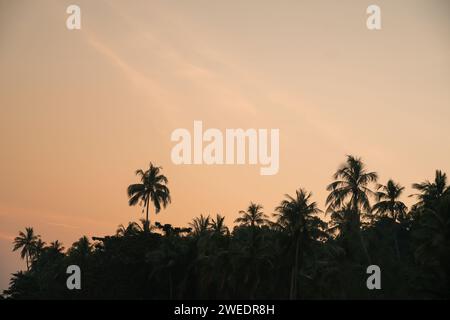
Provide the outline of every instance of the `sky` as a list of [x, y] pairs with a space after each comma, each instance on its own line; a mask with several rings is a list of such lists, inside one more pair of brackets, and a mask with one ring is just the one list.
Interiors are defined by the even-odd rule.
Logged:
[[[156, 221], [183, 226], [200, 214], [223, 214], [229, 226], [250, 201], [261, 203], [269, 215], [287, 192], [292, 195], [299, 186], [311, 191], [320, 208], [325, 209], [326, 187], [332, 180], [332, 175], [348, 154], [361, 156], [369, 170], [378, 172], [381, 184], [392, 178], [407, 188], [402, 199], [411, 206], [411, 183], [433, 178], [435, 168], [450, 172], [450, 40], [450, 2], [443, 0], [413, 0], [275, 1], [257, 0], [235, 1], [213, 0], [165, 1], [47, 0], [0, 0], [0, 290], [7, 288], [10, 274], [26, 267], [17, 252], [11, 252], [13, 237], [30, 225], [48, 243], [57, 239], [63, 242], [66, 248], [83, 235], [98, 236], [114, 233], [118, 225], [143, 218], [140, 208], [127, 206], [126, 186], [137, 181], [134, 170], [147, 167], [150, 161], [162, 167], [168, 180], [173, 202], [156, 216]], [[260, 176], [259, 165], [174, 165], [170, 156], [173, 145], [169, 135], [177, 128], [186, 128], [192, 132], [194, 120], [202, 120], [204, 128], [275, 128], [280, 130], [280, 166], [277, 175]], [[371, 31], [366, 28], [366, 9], [371, 3], [381, 7], [382, 30]], [[68, 30], [66, 7], [76, 3], [81, 9], [81, 30]]]

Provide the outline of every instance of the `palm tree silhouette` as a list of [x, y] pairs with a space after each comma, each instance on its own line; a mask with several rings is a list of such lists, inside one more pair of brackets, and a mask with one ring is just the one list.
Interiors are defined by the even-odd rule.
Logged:
[[436, 170], [434, 182], [431, 182], [427, 180], [421, 183], [415, 183], [411, 186], [420, 192], [419, 194], [414, 194], [409, 196], [416, 196], [420, 202], [417, 203], [417, 207], [424, 206], [430, 207], [435, 201], [437, 201], [441, 198], [446, 194], [450, 193], [450, 186], [447, 186], [447, 175], [440, 170]]
[[73, 243], [71, 248], [69, 250], [68, 248], [68, 253], [70, 256], [74, 256], [82, 258], [86, 258], [91, 252], [92, 250], [92, 246], [89, 240], [86, 236], [83, 236], [77, 241]]
[[161, 206], [164, 208], [171, 202], [170, 192], [167, 186], [168, 180], [165, 176], [160, 173], [162, 168], [155, 166], [150, 162], [148, 170], [144, 171], [140, 169], [135, 172], [140, 178], [141, 183], [129, 185], [127, 191], [129, 198], [129, 205], [133, 206], [139, 203], [143, 204], [143, 210], [146, 209], [146, 222], [144, 226], [145, 231], [150, 231], [149, 210], [150, 200], [155, 207], [155, 214], [159, 213]]
[[26, 258], [26, 265], [28, 271], [30, 268], [30, 261], [33, 256], [39, 236], [34, 234], [34, 231], [32, 227], [28, 227], [25, 229], [25, 233], [21, 231], [19, 232], [19, 236], [15, 238], [13, 244], [14, 244], [13, 251], [20, 249], [22, 249], [20, 253], [22, 259]]
[[192, 233], [197, 236], [199, 236], [205, 233], [209, 230], [211, 224], [210, 221], [210, 216], [203, 216], [201, 213], [200, 217], [195, 217], [192, 222], [189, 223], [189, 225], [192, 229]]
[[253, 227], [263, 225], [268, 221], [267, 219], [268, 217], [262, 211], [263, 207], [262, 205], [251, 202], [246, 211], [240, 209], [239, 213], [242, 216], [235, 220], [235, 223], [238, 223], [243, 226], [249, 226], [253, 228]]
[[295, 198], [287, 194], [285, 196], [287, 199], [281, 201], [280, 205], [276, 209], [277, 213], [273, 216], [277, 218], [276, 225], [283, 230], [292, 238], [292, 242], [295, 246], [294, 262], [291, 273], [290, 299], [295, 299], [297, 295], [298, 271], [301, 266], [303, 254], [303, 250], [306, 246], [306, 242], [313, 232], [311, 227], [315, 225], [315, 215], [321, 211], [317, 206], [316, 202], [310, 202], [311, 195], [312, 194], [301, 188], [296, 190]]
[[360, 209], [370, 211], [370, 204], [368, 196], [375, 194], [368, 187], [369, 183], [375, 182], [378, 178], [377, 172], [368, 172], [365, 170], [365, 166], [361, 159], [348, 154], [346, 162], [339, 168], [333, 176], [336, 181], [332, 182], [327, 188], [330, 193], [326, 200], [326, 205], [328, 205], [327, 212], [331, 212], [339, 209], [343, 209], [345, 205], [345, 201], [349, 198], [353, 210], [357, 211]]
[[229, 233], [229, 230], [227, 226], [226, 227], [224, 221], [225, 217], [220, 215], [221, 214], [217, 214], [215, 219], [212, 219], [210, 225], [212, 230], [217, 234], [223, 235]]
[[347, 154], [347, 160], [336, 172], [332, 177], [336, 180], [329, 185], [328, 184], [327, 189], [330, 193], [325, 201], [328, 206], [326, 213], [337, 211], [344, 213], [352, 213], [348, 218], [353, 221], [348, 225], [355, 227], [354, 231], [358, 235], [363, 250], [367, 260], [370, 264], [371, 260], [366, 246], [362, 237], [360, 227], [361, 223], [360, 220], [361, 210], [365, 210], [367, 214], [371, 209], [369, 199], [369, 195], [374, 195], [374, 192], [367, 186], [371, 183], [377, 182], [378, 176], [376, 172], [367, 172], [364, 164], [361, 159]]
[[33, 250], [33, 255], [35, 258], [39, 258], [44, 249], [46, 244], [42, 239], [38, 238], [36, 242], [35, 243]]
[[429, 264], [436, 267], [442, 264], [446, 265], [441, 267], [448, 272], [450, 265], [450, 261], [448, 253], [450, 250], [450, 195], [446, 195], [432, 208], [424, 208], [423, 213], [418, 221], [418, 226], [413, 230], [413, 234], [416, 239], [420, 240], [420, 244], [415, 251], [415, 258], [422, 264]]
[[50, 243], [49, 249], [53, 250], [56, 253], [61, 253], [63, 252], [65, 248], [63, 247], [62, 243], [57, 240]]
[[385, 224], [385, 228], [389, 228], [389, 233], [392, 235], [395, 247], [397, 258], [400, 262], [400, 249], [398, 241], [398, 235], [401, 228], [404, 227], [404, 223], [406, 220], [407, 207], [403, 202], [398, 200], [404, 189], [400, 184], [396, 183], [391, 179], [389, 179], [386, 185], [379, 184], [377, 188], [378, 190], [376, 194], [377, 200], [378, 201], [372, 208], [372, 212], [378, 217], [379, 221], [386, 219]]
[[328, 231], [332, 234], [338, 236], [345, 236], [351, 232], [355, 227], [351, 225], [357, 220], [350, 217], [357, 215], [352, 209], [350, 204], [348, 204], [340, 210], [333, 211], [331, 214], [331, 219], [329, 225]]
[[405, 218], [407, 207], [403, 202], [398, 200], [402, 193], [405, 188], [396, 183], [391, 179], [387, 182], [386, 186], [382, 185], [378, 185], [378, 191], [376, 195], [378, 202], [373, 206], [372, 211], [380, 216], [385, 216], [386, 214], [395, 221], [399, 218], [401, 220]]
[[[127, 227], [126, 227], [123, 225], [122, 224], [118, 226], [118, 228], [116, 231], [116, 236], [129, 236], [136, 235], [143, 231], [142, 227], [136, 222], [129, 222]], [[143, 225], [145, 226], [145, 222]]]

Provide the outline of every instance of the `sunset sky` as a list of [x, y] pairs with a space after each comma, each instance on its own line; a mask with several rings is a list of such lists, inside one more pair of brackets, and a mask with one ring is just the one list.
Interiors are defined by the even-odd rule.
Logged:
[[[348, 1], [250, 0], [240, 1], [210, 0], [112, 1], [0, 0], [0, 291], [6, 288], [11, 273], [26, 267], [17, 252], [11, 252], [13, 237], [30, 225], [47, 243], [59, 239], [66, 248], [83, 235], [98, 236], [113, 233], [118, 226], [143, 217], [140, 208], [127, 206], [126, 186], [137, 181], [134, 170], [148, 167], [149, 161], [161, 166], [168, 179], [173, 202], [157, 216], [157, 221], [183, 226], [200, 214], [223, 214], [229, 226], [250, 201], [261, 203], [269, 215], [286, 193], [292, 194], [300, 186], [312, 191], [314, 199], [324, 210], [327, 186], [332, 180], [332, 175], [348, 154], [361, 155], [369, 170], [378, 171], [381, 184], [392, 178], [407, 187], [403, 199], [410, 206], [411, 183], [431, 179], [438, 168], [450, 173], [450, 2], [445, 0]], [[175, 166], [171, 161], [171, 132], [179, 127], [192, 130], [193, 120], [201, 120], [206, 128], [276, 128], [280, 130], [280, 169], [276, 176], [260, 176], [259, 165], [224, 166], [188, 165]], [[366, 9], [372, 3], [381, 7], [382, 30], [370, 32], [366, 27]], [[68, 31], [66, 7], [74, 3], [81, 7], [81, 30]]]

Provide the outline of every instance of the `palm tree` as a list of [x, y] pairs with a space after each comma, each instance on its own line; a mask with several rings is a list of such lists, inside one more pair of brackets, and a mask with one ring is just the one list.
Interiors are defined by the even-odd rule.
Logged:
[[61, 253], [63, 252], [65, 248], [64, 248], [62, 243], [57, 240], [52, 242], [51, 241], [49, 248], [50, 249], [54, 252], [57, 253]]
[[412, 229], [412, 234], [418, 245], [415, 250], [414, 255], [416, 260], [422, 268], [423, 272], [434, 281], [430, 282], [428, 281], [424, 283], [425, 287], [424, 289], [445, 299], [450, 298], [450, 284], [449, 280], [450, 260], [449, 251], [450, 253], [450, 194], [445, 194], [432, 208], [424, 207], [421, 213], [414, 222]]
[[447, 178], [446, 174], [439, 170], [436, 169], [434, 183], [427, 180], [421, 183], [415, 183], [411, 186], [420, 192], [419, 194], [414, 194], [410, 196], [415, 196], [420, 200], [416, 205], [417, 207], [430, 206], [435, 202], [439, 200], [446, 194], [450, 193], [450, 186], [447, 186]]
[[350, 234], [355, 228], [359, 228], [358, 223], [358, 213], [353, 211], [350, 204], [346, 204], [348, 205], [339, 210], [333, 211], [331, 214], [331, 218], [329, 224], [328, 232], [337, 236], [335, 237], [344, 237]]
[[34, 246], [33, 251], [33, 255], [36, 259], [39, 258], [39, 257], [43, 251], [46, 244], [41, 238], [38, 238]]
[[[396, 183], [391, 179], [389, 179], [386, 186], [378, 185], [378, 191], [376, 194], [378, 202], [373, 206], [372, 210], [378, 217], [391, 219], [385, 226], [389, 228], [389, 233], [392, 235], [398, 260], [400, 260], [400, 250], [398, 242], [398, 234], [401, 227], [405, 221], [407, 209], [406, 205], [401, 201], [398, 200], [405, 188]], [[397, 223], [398, 220], [401, 224]]]
[[210, 227], [210, 217], [209, 215], [205, 217], [201, 213], [200, 217], [198, 217], [194, 218], [192, 222], [188, 224], [193, 230], [193, 234], [197, 236], [201, 235], [208, 231]]
[[[118, 226], [118, 228], [116, 231], [116, 236], [131, 236], [136, 235], [143, 231], [142, 227], [137, 223], [135, 222], [129, 222], [127, 227], [126, 227], [123, 225], [122, 224]], [[145, 222], [144, 225], [145, 227]]]
[[242, 216], [235, 220], [235, 223], [238, 223], [243, 226], [249, 226], [253, 228], [256, 226], [264, 225], [268, 220], [267, 219], [268, 217], [262, 211], [263, 207], [262, 205], [251, 202], [246, 211], [240, 209], [239, 213]]
[[84, 259], [87, 258], [92, 251], [92, 245], [89, 240], [86, 236], [83, 236], [77, 241], [72, 244], [71, 248], [68, 249], [68, 255]]
[[292, 239], [292, 241], [295, 245], [294, 263], [292, 267], [291, 276], [290, 299], [295, 299], [297, 294], [298, 271], [302, 264], [303, 250], [306, 246], [306, 242], [311, 238], [313, 231], [311, 226], [316, 224], [315, 214], [321, 212], [316, 203], [317, 202], [310, 202], [311, 194], [301, 188], [296, 190], [295, 198], [287, 194], [285, 196], [287, 199], [281, 201], [280, 205], [276, 209], [277, 213], [273, 214], [277, 219], [275, 225], [286, 232]]
[[380, 216], [385, 216], [386, 214], [395, 221], [398, 219], [404, 219], [407, 209], [406, 205], [401, 201], [398, 200], [402, 193], [404, 188], [390, 179], [385, 186], [381, 185], [382, 184], [378, 185], [378, 190], [379, 190], [376, 194], [378, 202], [373, 206], [372, 211]]
[[25, 233], [21, 231], [19, 232], [19, 236], [15, 238], [13, 244], [14, 244], [13, 251], [20, 249], [22, 249], [20, 253], [22, 259], [26, 259], [27, 270], [29, 270], [30, 266], [29, 262], [33, 255], [35, 248], [36, 243], [39, 237], [39, 236], [34, 234], [34, 231], [32, 227], [28, 227], [25, 229]]
[[326, 199], [327, 213], [344, 208], [346, 204], [346, 200], [349, 199], [352, 209], [356, 211], [362, 210], [370, 211], [370, 203], [367, 195], [371, 195], [374, 193], [368, 187], [369, 183], [375, 182], [378, 178], [377, 172], [367, 172], [364, 164], [361, 159], [348, 154], [346, 162], [336, 172], [333, 177], [336, 181], [327, 186], [327, 190], [331, 192]]
[[371, 209], [369, 200], [369, 196], [375, 193], [368, 187], [370, 183], [375, 183], [378, 178], [377, 172], [367, 172], [364, 164], [361, 159], [347, 154], [347, 160], [336, 172], [332, 177], [336, 180], [329, 185], [328, 184], [327, 189], [330, 193], [326, 199], [327, 213], [338, 211], [345, 213], [353, 213], [347, 218], [353, 221], [349, 225], [355, 228], [353, 232], [357, 233], [362, 247], [367, 260], [370, 264], [371, 260], [362, 236], [360, 228], [361, 223], [360, 218], [361, 210], [365, 210], [367, 214]]
[[151, 200], [154, 206], [156, 215], [161, 210], [161, 206], [165, 208], [171, 201], [170, 192], [167, 186], [168, 180], [165, 176], [160, 173], [162, 168], [155, 166], [150, 162], [148, 170], [144, 171], [140, 169], [135, 172], [140, 178], [141, 183], [133, 184], [129, 185], [127, 191], [129, 198], [129, 205], [133, 206], [138, 203], [143, 204], [143, 211], [146, 210], [146, 222], [143, 229], [148, 232], [150, 223], [149, 218], [149, 206]]
[[36, 286], [36, 283], [33, 278], [33, 275], [27, 272], [19, 271], [12, 274], [9, 284], [9, 288], [3, 292], [6, 297], [12, 299], [37, 299], [39, 296], [34, 293], [39, 290]]
[[230, 233], [229, 232], [229, 230], [227, 226], [225, 226], [224, 221], [225, 217], [220, 215], [221, 214], [217, 214], [215, 219], [212, 219], [211, 224], [210, 223], [211, 228], [215, 233], [221, 235]]
[[423, 215], [418, 219], [416, 228], [413, 231], [414, 236], [422, 240], [416, 252], [416, 258], [422, 261], [426, 261], [427, 259], [422, 259], [422, 256], [428, 258], [428, 263], [433, 264], [432, 258], [429, 257], [433, 252], [435, 248], [441, 247], [445, 247], [445, 250], [440, 250], [441, 255], [448, 258], [448, 253], [450, 249], [450, 195], [444, 198], [435, 208], [425, 209]]

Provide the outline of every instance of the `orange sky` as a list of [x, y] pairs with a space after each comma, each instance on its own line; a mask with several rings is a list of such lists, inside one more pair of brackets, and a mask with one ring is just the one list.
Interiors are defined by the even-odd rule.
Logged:
[[[270, 214], [285, 193], [292, 193], [300, 186], [312, 191], [320, 207], [324, 208], [325, 188], [337, 167], [349, 153], [363, 157], [369, 169], [379, 172], [381, 183], [391, 177], [407, 187], [406, 194], [412, 193], [410, 184], [432, 177], [437, 167], [450, 173], [450, 90], [450, 6], [448, 1], [280, 1], [172, 1], [43, 1], [0, 0], [0, 290], [6, 287], [10, 273], [24, 267], [17, 254], [10, 252], [12, 238], [27, 226], [33, 226], [45, 241], [62, 240], [66, 247], [82, 235], [100, 235], [114, 232], [117, 225], [141, 218], [140, 208], [127, 206], [126, 186], [136, 181], [134, 170], [147, 167], [149, 160], [164, 167], [174, 202], [156, 218], [159, 222], [183, 225], [199, 214], [224, 214], [229, 225], [250, 201], [261, 202]], [[178, 127], [192, 129], [193, 120], [201, 120], [206, 128], [280, 128], [280, 170], [276, 176], [259, 176], [259, 166], [176, 166], [171, 163], [171, 132]], [[73, 2], [82, 8], [82, 29], [77, 31], [66, 30], [66, 7]], [[369, 31], [366, 27], [366, 7], [377, 3], [382, 9], [382, 31]]]

